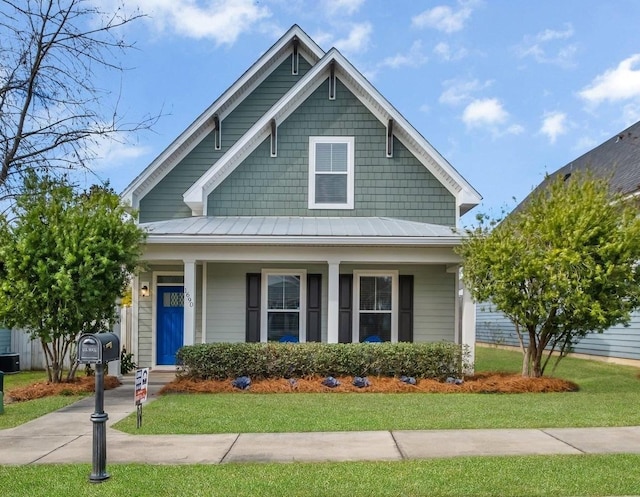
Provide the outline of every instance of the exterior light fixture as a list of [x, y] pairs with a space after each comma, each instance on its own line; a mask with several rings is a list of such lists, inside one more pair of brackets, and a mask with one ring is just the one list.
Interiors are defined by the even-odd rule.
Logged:
[[142, 284], [140, 290], [140, 296], [143, 297], [149, 297], [150, 295], [149, 283], [147, 282], [142, 282]]

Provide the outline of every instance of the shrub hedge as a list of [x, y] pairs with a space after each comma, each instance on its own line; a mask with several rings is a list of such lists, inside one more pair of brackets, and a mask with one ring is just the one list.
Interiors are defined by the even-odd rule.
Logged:
[[194, 379], [213, 379], [220, 380], [244, 376], [256, 379], [267, 378], [300, 378], [312, 376], [410, 376], [418, 378], [431, 378], [443, 380], [449, 377], [461, 377], [467, 366], [468, 353], [462, 346], [450, 343], [441, 342], [437, 343], [356, 343], [352, 344], [298, 343], [217, 343], [183, 346], [177, 353], [178, 362], [181, 366], [181, 375]]

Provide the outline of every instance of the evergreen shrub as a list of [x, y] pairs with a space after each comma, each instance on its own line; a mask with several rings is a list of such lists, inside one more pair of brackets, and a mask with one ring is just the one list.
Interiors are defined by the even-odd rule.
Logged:
[[274, 378], [299, 378], [315, 376], [370, 376], [430, 378], [444, 380], [448, 377], [461, 377], [468, 367], [468, 352], [463, 346], [444, 342], [431, 343], [365, 343], [343, 344], [309, 343], [221, 343], [199, 344], [181, 347], [176, 355], [181, 368], [181, 375], [193, 379], [210, 379], [221, 380], [247, 376], [253, 379]]

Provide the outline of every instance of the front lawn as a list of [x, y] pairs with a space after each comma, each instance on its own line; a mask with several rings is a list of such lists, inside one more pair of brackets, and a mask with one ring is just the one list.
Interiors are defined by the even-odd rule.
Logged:
[[489, 457], [419, 460], [392, 462], [299, 463], [293, 464], [242, 464], [177, 466], [132, 464], [107, 466], [110, 479], [98, 485], [89, 483], [90, 465], [34, 465], [15, 467], [0, 467], [0, 488], [13, 497], [48, 497], [52, 495], [77, 495], [101, 497], [129, 496], [144, 497], [202, 496], [291, 497], [349, 496], [354, 497], [460, 497], [465, 496], [502, 497], [611, 496], [634, 495], [640, 493], [636, 469], [640, 466], [640, 455], [584, 455], [570, 456]]
[[[64, 394], [56, 395], [51, 395], [41, 398], [33, 398], [33, 400], [14, 402], [10, 402], [10, 393], [14, 390], [32, 386], [36, 384], [44, 384], [47, 380], [47, 373], [44, 371], [23, 371], [13, 374], [6, 374], [4, 377], [4, 414], [0, 414], [0, 429], [5, 429], [15, 427], [71, 404], [88, 394], [87, 393], [76, 395], [69, 391], [64, 391]], [[45, 387], [40, 385], [39, 390], [43, 390]]]
[[[579, 383], [580, 392], [533, 394], [377, 394], [369, 393], [335, 394], [254, 394], [247, 392], [224, 394], [168, 394], [144, 407], [143, 427], [136, 430], [136, 419], [134, 414], [114, 426], [121, 431], [140, 434], [195, 434], [218, 433], [392, 430], [491, 428], [532, 428], [555, 427], [620, 426], [640, 425], [640, 384], [638, 369], [593, 361], [566, 358], [561, 363], [555, 375]], [[519, 371], [521, 355], [517, 352], [478, 347], [477, 352], [477, 371], [506, 370]]]

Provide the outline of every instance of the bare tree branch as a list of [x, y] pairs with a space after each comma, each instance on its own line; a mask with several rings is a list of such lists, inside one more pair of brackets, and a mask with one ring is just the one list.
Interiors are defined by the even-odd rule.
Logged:
[[0, 0], [0, 117], [0, 198], [12, 196], [18, 190], [25, 172], [32, 171], [54, 174], [72, 169], [90, 169], [91, 160], [95, 158], [96, 140], [103, 137], [115, 137], [150, 129], [159, 116], [145, 116], [127, 123], [118, 111], [119, 96], [98, 86], [105, 74], [124, 71], [119, 61], [122, 55], [134, 46], [119, 37], [120, 29], [144, 16], [140, 13], [126, 14], [124, 7], [112, 12], [104, 12], [87, 0]]

